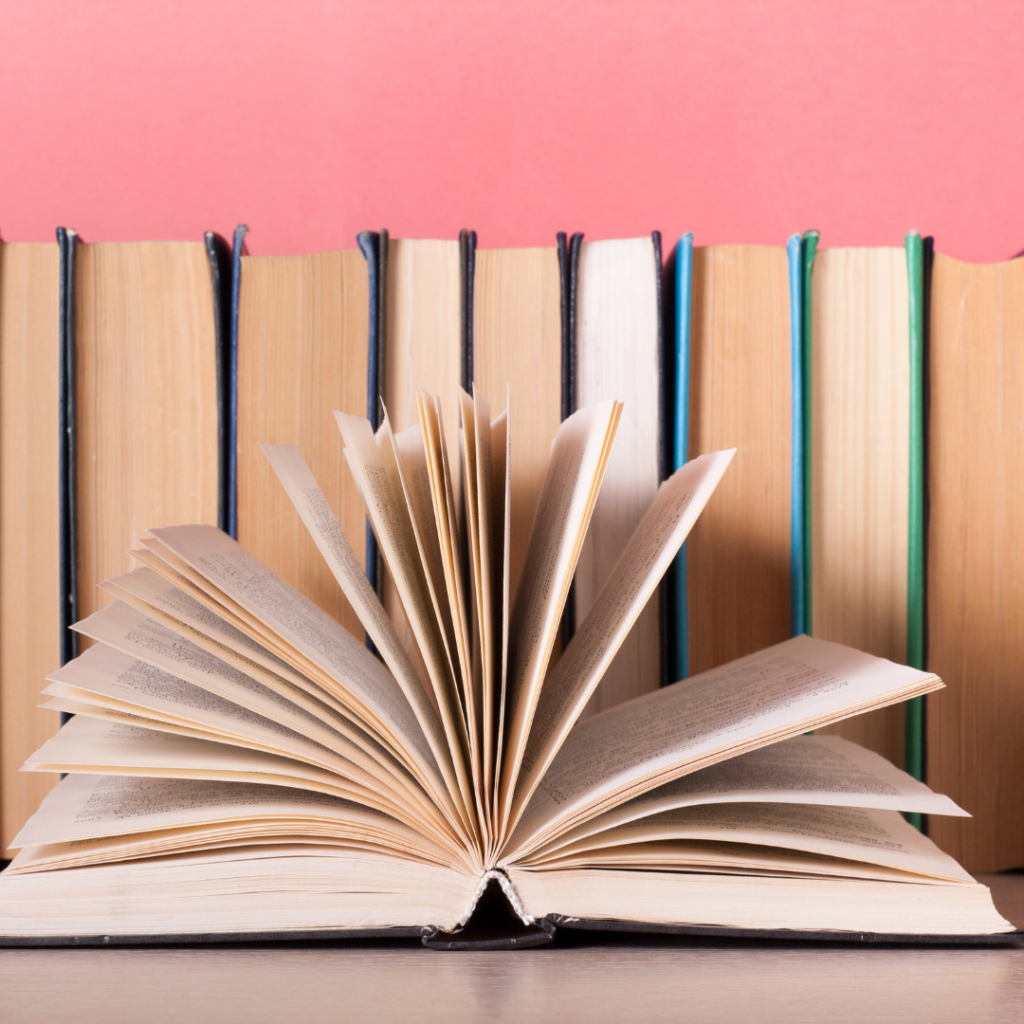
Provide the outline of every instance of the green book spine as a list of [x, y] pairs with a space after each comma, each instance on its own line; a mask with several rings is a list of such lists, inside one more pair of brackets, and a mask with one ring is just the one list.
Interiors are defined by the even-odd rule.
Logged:
[[[924, 272], [923, 243], [919, 232], [911, 231], [905, 237], [908, 277], [910, 361], [909, 428], [908, 576], [907, 665], [924, 670], [925, 593], [924, 448], [925, 425], [924, 420]], [[924, 697], [917, 697], [906, 704], [905, 770], [920, 781], [924, 773]], [[922, 825], [921, 814], [907, 814], [908, 820], [918, 828]]]

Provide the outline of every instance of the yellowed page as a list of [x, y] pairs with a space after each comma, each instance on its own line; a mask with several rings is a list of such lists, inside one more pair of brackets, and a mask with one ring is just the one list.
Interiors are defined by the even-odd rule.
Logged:
[[734, 450], [693, 459], [661, 485], [591, 609], [543, 687], [527, 742], [509, 828], [513, 828], [545, 771], [579, 717], [623, 641], [633, 627], [732, 460]]
[[473, 806], [472, 784], [467, 764], [468, 743], [461, 711], [454, 700], [450, 670], [436, 618], [431, 614], [431, 600], [408, 508], [401, 494], [394, 494], [385, 460], [389, 449], [379, 447], [368, 421], [338, 413], [336, 419], [345, 441], [346, 457], [364, 497], [371, 522], [390, 570], [393, 583], [401, 597], [406, 614], [427, 668], [439, 711], [454, 780], [453, 790], [449, 790], [467, 827], [472, 829], [469, 809]]
[[942, 880], [974, 882], [970, 875], [895, 811], [858, 808], [736, 803], [673, 809], [584, 838], [543, 859], [549, 862], [619, 845], [674, 840], [704, 840], [797, 850], [809, 853], [871, 863]]
[[394, 739], [435, 791], [446, 788], [428, 743], [397, 683], [383, 665], [340, 625], [274, 575], [225, 534], [206, 526], [167, 527], [151, 533], [226, 595], [239, 604], [337, 684], [359, 704], [368, 724]]
[[622, 405], [611, 400], [575, 413], [564, 422], [557, 432], [526, 556], [521, 584], [510, 616], [507, 677], [508, 682], [503, 698], [505, 719], [499, 789], [499, 822], [506, 820], [510, 811], [519, 767], [572, 578], [609, 455]]
[[679, 778], [620, 805], [559, 836], [539, 852], [551, 852], [590, 835], [672, 809], [703, 804], [767, 802], [777, 804], [856, 807], [952, 816], [970, 816], [948, 797], [934, 792], [872, 751], [835, 735], [799, 736], [728, 759]]
[[384, 660], [394, 675], [413, 709], [445, 778], [451, 797], [458, 798], [459, 786], [453, 763], [453, 758], [438, 711], [435, 692], [426, 689], [416, 674], [405, 648], [401, 645], [390, 621], [362, 571], [339, 525], [298, 449], [290, 446], [264, 446], [264, 451], [320, 551]]
[[592, 816], [691, 771], [845, 717], [942, 687], [938, 677], [824, 641], [802, 635], [643, 697], [579, 723], [563, 745], [537, 789], [504, 855], [545, 842]]

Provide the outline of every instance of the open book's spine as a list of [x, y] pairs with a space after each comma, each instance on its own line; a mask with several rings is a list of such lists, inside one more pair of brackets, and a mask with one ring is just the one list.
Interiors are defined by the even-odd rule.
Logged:
[[[572, 235], [567, 248], [565, 243], [566, 233], [562, 232], [557, 235], [561, 284], [561, 306], [562, 316], [561, 331], [562, 343], [561, 366], [561, 418], [563, 422], [576, 411], [577, 319], [577, 309], [580, 254], [584, 236], [583, 232], [577, 232]], [[574, 635], [576, 626], [574, 585], [570, 584], [562, 621], [562, 648], [566, 648]]]
[[[369, 306], [368, 315], [367, 388], [367, 417], [375, 431], [380, 427], [385, 384], [386, 307], [387, 285], [388, 231], [383, 229], [379, 232], [362, 231], [357, 236], [357, 243], [367, 265]], [[365, 537], [365, 562], [367, 579], [379, 598], [383, 601], [383, 585], [384, 581], [383, 558], [370, 522], [367, 518]], [[367, 635], [366, 644], [371, 650], [375, 647]]]
[[[679, 237], [670, 271], [673, 287], [672, 318], [673, 357], [671, 365], [672, 386], [671, 407], [671, 435], [669, 449], [672, 472], [684, 466], [688, 458], [690, 405], [690, 370], [693, 238], [692, 232]], [[685, 542], [673, 563], [670, 576], [671, 596], [667, 604], [670, 609], [668, 637], [668, 682], [686, 679], [689, 673], [689, 646], [686, 550]]]
[[232, 298], [234, 292], [232, 250], [223, 237], [209, 230], [203, 237], [210, 266], [215, 330], [215, 356], [217, 385], [218, 461], [218, 528], [228, 532], [231, 487], [229, 472], [231, 457], [231, 373], [232, 329], [234, 322]]
[[224, 455], [226, 462], [222, 469], [227, 507], [224, 528], [232, 538], [237, 539], [238, 526], [237, 519], [237, 478], [238, 456], [237, 448], [238, 404], [238, 347], [242, 262], [242, 257], [246, 254], [245, 237], [249, 230], [247, 225], [239, 224], [233, 234], [231, 256], [230, 320], [227, 345], [226, 376], [224, 391], [227, 403], [227, 432]]
[[[926, 634], [927, 447], [927, 361], [931, 267], [934, 256], [934, 241], [912, 230], [905, 238], [909, 292], [910, 383], [909, 406], [910, 413], [909, 440], [907, 623], [907, 664], [923, 670], [927, 659]], [[923, 781], [925, 773], [925, 697], [909, 700], [906, 707], [905, 770], [915, 778]], [[925, 823], [920, 814], [909, 814], [908, 821], [922, 829]]]
[[75, 345], [74, 293], [77, 234], [73, 230], [59, 227], [57, 232], [60, 260], [59, 328], [60, 332], [59, 375], [59, 483], [58, 488], [59, 504], [60, 622], [60, 645], [61, 663], [65, 664], [78, 655], [78, 635], [70, 628], [78, 620], [77, 579], [76, 484]]

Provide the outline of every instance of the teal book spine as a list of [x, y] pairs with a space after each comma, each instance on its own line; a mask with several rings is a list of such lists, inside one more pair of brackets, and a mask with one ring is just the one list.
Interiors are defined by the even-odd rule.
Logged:
[[[677, 245], [675, 261], [674, 384], [671, 442], [671, 469], [673, 473], [687, 462], [690, 409], [690, 371], [693, 234], [687, 233], [680, 237]], [[672, 682], [687, 678], [689, 673], [687, 581], [686, 561], [687, 551], [685, 543], [676, 557], [671, 570], [672, 590], [674, 597], [674, 620], [669, 639], [670, 674]]]

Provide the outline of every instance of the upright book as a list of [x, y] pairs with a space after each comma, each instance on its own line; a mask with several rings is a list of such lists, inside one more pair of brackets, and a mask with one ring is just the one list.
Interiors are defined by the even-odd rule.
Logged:
[[57, 244], [0, 243], [0, 451], [0, 695], [0, 859], [14, 856], [9, 844], [52, 786], [54, 779], [20, 772], [24, 759], [59, 726], [53, 715], [38, 708], [42, 680], [61, 660], [60, 518], [59, 504], [61, 437], [60, 323], [61, 319], [60, 257]]
[[259, 450], [259, 441], [300, 445], [354, 549], [365, 566], [365, 514], [361, 498], [343, 457], [340, 435], [321, 429], [335, 409], [354, 415], [367, 412], [370, 311], [370, 276], [368, 263], [358, 248], [299, 256], [251, 256], [236, 247], [237, 296], [233, 353], [235, 372], [235, 435], [232, 454], [237, 466], [233, 536], [281, 578], [297, 588], [356, 635], [363, 636], [363, 628], [274, 479], [271, 468]]
[[511, 407], [495, 417], [485, 400], [460, 392], [459, 503], [437, 395], [417, 394], [417, 422], [400, 432], [337, 412], [346, 453], [427, 671], [418, 673], [298, 448], [268, 444], [263, 451], [381, 658], [219, 529], [198, 524], [151, 529], [134, 553], [143, 566], [104, 583], [110, 602], [75, 627], [97, 642], [50, 677], [48, 707], [76, 715], [30, 759], [29, 770], [67, 773], [14, 842], [23, 850], [0, 879], [0, 941], [11, 944], [410, 934], [447, 948], [473, 943], [473, 911], [489, 886], [503, 890], [518, 927], [488, 945], [539, 944], [558, 928], [600, 927], [845, 938], [962, 942], [1019, 941], [983, 886], [902, 819], [899, 810], [958, 815], [960, 808], [866, 750], [834, 737], [803, 737], [804, 731], [940, 688], [936, 676], [804, 635], [581, 720], [585, 708], [734, 456], [733, 450], [696, 457], [661, 484], [588, 614], [552, 669], [551, 660], [570, 586], [624, 412], [614, 398], [580, 410], [559, 425], [518, 588], [510, 594]]
[[[920, 431], [912, 428], [921, 411], [911, 400], [921, 383], [921, 359], [915, 359], [911, 298], [921, 283], [913, 277], [906, 247], [819, 249], [814, 260], [809, 292], [808, 387], [809, 446], [807, 503], [810, 511], [807, 559], [809, 572], [807, 633], [849, 645], [898, 662], [911, 663], [911, 647], [919, 607], [920, 579], [912, 580], [913, 553], [924, 532], [920, 504], [912, 500], [912, 468], [920, 459]], [[906, 757], [904, 708], [900, 705], [841, 724], [835, 730], [902, 765]]]
[[927, 665], [945, 677], [950, 687], [927, 706], [927, 779], [961, 800], [974, 816], [964, 824], [932, 819], [930, 835], [974, 871], [997, 871], [1024, 866], [1024, 806], [1019, 795], [1024, 763], [1020, 724], [1024, 719], [1024, 588], [1024, 536], [1021, 529], [1024, 397], [1024, 262], [1019, 259], [988, 265], [968, 264], [937, 253], [931, 280], [929, 372], [928, 459]]

